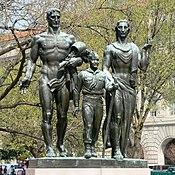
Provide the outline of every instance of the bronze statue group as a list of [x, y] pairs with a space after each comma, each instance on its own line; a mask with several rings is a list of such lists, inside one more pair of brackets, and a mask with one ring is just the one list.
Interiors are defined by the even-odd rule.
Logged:
[[[84, 125], [83, 134], [83, 138], [85, 150], [84, 158], [98, 157], [95, 148], [98, 137], [103, 115], [103, 103], [102, 98], [106, 92], [106, 108], [107, 114], [103, 126], [103, 136], [104, 148], [112, 148], [112, 152], [111, 157], [117, 160], [122, 160], [127, 157], [126, 148], [133, 114], [135, 107], [136, 98], [137, 74], [138, 67], [145, 72], [149, 63], [147, 51], [150, 45], [145, 43], [141, 55], [137, 46], [132, 42], [126, 41], [130, 30], [130, 26], [127, 20], [122, 20], [118, 21], [115, 28], [116, 34], [116, 42], [110, 44], [105, 47], [102, 65], [103, 70], [98, 70], [99, 60], [99, 56], [95, 51], [88, 49], [84, 43], [76, 41], [75, 36], [60, 31], [60, 20], [61, 14], [59, 9], [53, 8], [47, 11], [47, 12], [48, 31], [37, 35], [33, 37], [32, 42], [30, 57], [27, 62], [26, 73], [20, 85], [21, 93], [25, 93], [30, 84], [33, 74], [35, 70], [36, 62], [39, 56], [42, 62], [41, 75], [39, 82], [39, 91], [40, 101], [42, 108], [42, 123], [41, 127], [46, 147], [46, 157], [53, 157], [57, 156], [53, 148], [52, 135], [52, 126], [53, 104], [55, 100], [57, 112], [57, 121], [56, 125], [57, 131], [57, 148], [61, 157], [68, 157], [68, 152], [64, 145], [64, 138], [67, 126], [67, 112], [69, 107], [69, 103], [72, 98], [75, 108], [73, 114], [77, 115], [79, 108], [80, 93], [83, 93], [82, 106], [82, 117]], [[83, 62], [89, 63], [89, 69], [77, 73], [76, 66], [81, 66]]]

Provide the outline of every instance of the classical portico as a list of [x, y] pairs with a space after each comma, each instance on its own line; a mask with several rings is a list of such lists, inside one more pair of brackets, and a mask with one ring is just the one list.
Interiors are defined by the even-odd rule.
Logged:
[[149, 165], [154, 165], [158, 164], [159, 165], [163, 165], [165, 164], [164, 151], [166, 147], [166, 146], [171, 140], [175, 139], [175, 117], [174, 115], [170, 115], [170, 112], [165, 111], [161, 111], [155, 116], [149, 116], [144, 125], [142, 136], [141, 144], [143, 148], [144, 152], [144, 156], [145, 160], [147, 160]]

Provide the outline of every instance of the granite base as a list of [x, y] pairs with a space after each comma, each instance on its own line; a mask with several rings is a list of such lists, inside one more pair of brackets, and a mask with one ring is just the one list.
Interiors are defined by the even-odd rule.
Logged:
[[74, 158], [72, 157], [67, 158], [63, 158], [57, 157], [59, 158], [45, 158], [31, 159], [29, 162], [29, 167], [26, 174], [29, 175], [82, 175], [150, 175], [150, 170], [147, 166], [147, 161], [139, 159], [125, 159], [122, 161], [117, 161], [114, 159], [99, 158], [95, 158], [87, 159], [78, 157]]

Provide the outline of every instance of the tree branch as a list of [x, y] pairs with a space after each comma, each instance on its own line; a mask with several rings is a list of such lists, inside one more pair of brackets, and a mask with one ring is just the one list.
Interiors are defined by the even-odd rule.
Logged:
[[[5, 54], [17, 48], [18, 46], [19, 45], [15, 42], [16, 43], [12, 43], [9, 45], [5, 46], [5, 48], [1, 48], [0, 51], [0, 55], [1, 55]], [[25, 40], [20, 42], [19, 44], [22, 46], [23, 46], [30, 43], [31, 39], [30, 37], [29, 39], [27, 39]]]
[[6, 98], [6, 96], [10, 91], [17, 83], [22, 75], [22, 72], [24, 64], [26, 59], [26, 55], [25, 51], [27, 47], [25, 48], [23, 48], [20, 44], [19, 40], [15, 34], [14, 30], [12, 28], [11, 32], [12, 30], [12, 34], [13, 34], [16, 41], [17, 45], [20, 49], [22, 56], [21, 62], [18, 73], [16, 77], [13, 82], [9, 85], [1, 95], [0, 98], [0, 102], [5, 96]]
[[29, 134], [18, 131], [13, 130], [5, 128], [0, 128], [0, 131], [5, 132], [12, 134], [14, 134], [26, 136], [37, 140], [44, 141], [41, 137], [37, 137]]
[[40, 103], [30, 102], [19, 102], [21, 101], [14, 103], [15, 104], [5, 105], [0, 105], [0, 109], [6, 109], [11, 108], [15, 108], [20, 105], [25, 105], [32, 106], [41, 107], [41, 104]]

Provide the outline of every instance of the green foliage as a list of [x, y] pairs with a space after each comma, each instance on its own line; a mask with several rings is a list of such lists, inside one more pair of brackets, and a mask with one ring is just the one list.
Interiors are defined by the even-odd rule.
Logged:
[[0, 156], [1, 160], [7, 160], [17, 158], [18, 156], [17, 157], [18, 154], [16, 150], [12, 150], [4, 151], [6, 150], [1, 150], [0, 152]]
[[[143, 125], [147, 117], [150, 110], [165, 107], [169, 104], [173, 102], [175, 98], [174, 93], [175, 95], [175, 89], [172, 81], [174, 77], [175, 63], [174, 56], [175, 58], [174, 51], [174, 42], [175, 40], [173, 22], [174, 24], [174, 2], [169, 4], [165, 1], [158, 0], [160, 1], [151, 1], [149, 2], [146, 10], [152, 13], [147, 20], [151, 21], [150, 27], [148, 31], [152, 38], [152, 47], [150, 51], [150, 62], [148, 70], [144, 74], [142, 71], [139, 75], [139, 85], [138, 90], [140, 93], [140, 101], [139, 108], [137, 108], [136, 114], [133, 121], [133, 127], [135, 131], [135, 138], [134, 136], [135, 143], [134, 147], [139, 147]], [[137, 150], [134, 154], [135, 157], [138, 157]], [[158, 105], [161, 100], [161, 106]]]

